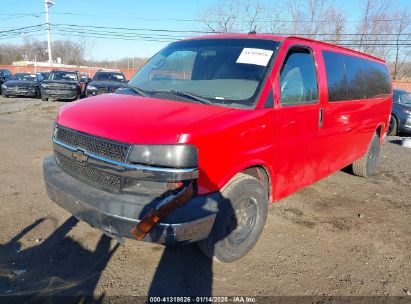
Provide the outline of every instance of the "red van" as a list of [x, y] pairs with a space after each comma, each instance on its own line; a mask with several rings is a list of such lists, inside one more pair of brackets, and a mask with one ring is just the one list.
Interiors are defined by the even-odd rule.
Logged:
[[115, 238], [132, 238], [169, 245], [197, 242], [205, 254], [223, 262], [230, 262], [240, 258], [250, 251], [260, 236], [266, 220], [268, 205], [351, 164], [354, 174], [366, 177], [375, 171], [381, 146], [386, 136], [392, 104], [391, 81], [386, 64], [380, 59], [348, 49], [304, 38], [253, 34], [231, 34], [195, 38], [172, 43], [152, 57], [129, 82], [127, 87], [112, 94], [94, 97], [64, 106], [57, 117], [53, 138], [54, 155], [44, 159], [44, 177], [49, 198], [75, 216]]

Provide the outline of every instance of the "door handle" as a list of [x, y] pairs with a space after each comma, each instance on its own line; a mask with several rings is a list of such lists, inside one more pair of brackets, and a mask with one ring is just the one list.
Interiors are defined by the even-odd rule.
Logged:
[[324, 113], [323, 108], [320, 108], [319, 112], [319, 116], [318, 127], [321, 128], [322, 128], [323, 124]]

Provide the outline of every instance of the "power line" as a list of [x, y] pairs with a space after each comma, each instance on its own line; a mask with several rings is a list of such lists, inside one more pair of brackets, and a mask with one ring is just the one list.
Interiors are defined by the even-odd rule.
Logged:
[[86, 25], [65, 24], [64, 24], [52, 24], [52, 26], [57, 26], [55, 27], [61, 26], [83, 28], [90, 29], [88, 28], [105, 29], [121, 30], [130, 31], [141, 31], [156, 32], [160, 32], [181, 33], [199, 33], [203, 34], [210, 33], [218, 33], [216, 32], [209, 31], [189, 30], [178, 30], [162, 29], [142, 28], [137, 28], [117, 27], [106, 27], [102, 26]]
[[144, 38], [138, 38], [140, 39], [132, 38], [127, 38], [113, 37], [109, 37], [100, 35], [80, 34], [76, 33], [74, 34], [62, 33], [58, 33], [59, 35], [67, 37], [73, 37], [71, 36], [78, 37], [84, 37], [109, 40], [119, 40], [134, 41], [138, 41], [140, 40], [150, 42], [172, 42], [176, 40], [167, 40]]
[[[66, 24], [52, 24], [53, 30], [59, 35], [66, 37], [84, 37], [102, 39], [109, 39], [135, 41], [141, 40], [155, 42], [170, 42], [186, 38], [188, 33], [213, 33], [208, 31], [173, 30], [163, 29], [139, 28], [113, 27], [94, 26]], [[350, 46], [354, 47], [359, 46], [363, 47], [374, 46], [382, 46], [386, 47], [393, 46], [410, 46], [409, 39], [394, 39], [389, 37], [402, 37], [411, 35], [411, 33], [393, 34], [377, 34], [369, 33], [364, 35], [355, 33], [340, 33], [338, 34], [316, 34], [317, 37], [325, 36], [330, 38], [321, 40], [345, 46]], [[0, 39], [10, 39], [20, 37], [24, 35], [25, 37], [38, 36], [38, 33], [44, 33], [45, 28], [43, 24], [38, 24], [30, 26], [17, 28], [4, 31], [0, 31]], [[360, 43], [356, 42], [356, 37], [363, 36], [367, 37]], [[331, 39], [336, 36], [347, 37], [352, 37], [352, 39], [342, 38], [344, 39]], [[313, 36], [307, 33], [298, 33], [292, 35], [307, 36]], [[387, 37], [383, 39], [374, 39], [380, 36]]]
[[[65, 12], [53, 12], [54, 15], [82, 16], [88, 17], [109, 18], [131, 19], [135, 20], [152, 21], [164, 21], [183, 22], [187, 23], [188, 22], [203, 23], [205, 20], [202, 19], [196, 19], [174, 18], [155, 18], [141, 17], [118, 15], [102, 15], [85, 13]], [[255, 20], [252, 22], [259, 23], [322, 23], [327, 23], [334, 22], [334, 20]], [[21, 13], [13, 14], [1, 13], [0, 16], [2, 15], [20, 17], [39, 17], [45, 13], [45, 10], [37, 13]], [[402, 20], [405, 21], [411, 21], [411, 19], [382, 18], [378, 19], [374, 19], [371, 21], [378, 22], [393, 22]], [[234, 23], [249, 23], [249, 20], [234, 19]], [[365, 20], [344, 20], [344, 22], [351, 23], [360, 23]], [[206, 20], [206, 21], [210, 23], [217, 23], [221, 21], [217, 20], [212, 20]]]
[[74, 33], [86, 35], [102, 35], [100, 36], [111, 38], [109, 37], [130, 38], [149, 38], [147, 39], [156, 38], [163, 39], [166, 41], [173, 41], [183, 39], [188, 37], [180, 37], [164, 35], [158, 35], [150, 36], [139, 34], [124, 34], [113, 32], [109, 32], [89, 31], [85, 31], [69, 29], [56, 29], [53, 31], [57, 32], [70, 33]]
[[25, 27], [17, 28], [9, 30], [4, 31], [0, 31], [0, 34], [8, 32], [19, 31], [32, 28], [35, 27], [41, 27], [44, 25], [42, 24], [36, 24], [38, 25], [34, 25]]

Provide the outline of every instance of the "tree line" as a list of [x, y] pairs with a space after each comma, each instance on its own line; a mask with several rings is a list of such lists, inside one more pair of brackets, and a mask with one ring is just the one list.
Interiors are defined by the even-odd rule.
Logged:
[[358, 20], [349, 20], [348, 16], [351, 12], [337, 6], [335, 1], [327, 0], [297, 0], [289, 1], [237, 0], [221, 0], [215, 4], [203, 10], [200, 15], [206, 29], [215, 32], [245, 32], [270, 33], [290, 35], [299, 35], [341, 45], [385, 59], [389, 64], [394, 78], [411, 77], [411, 68], [409, 60], [411, 53], [411, 15], [405, 7], [397, 7], [395, 1], [383, 0], [374, 0], [358, 1], [360, 16]]
[[[270, 33], [290, 35], [299, 35], [349, 47], [385, 59], [388, 63], [394, 79], [403, 78], [411, 78], [411, 14], [406, 8], [395, 6], [396, 2], [388, 0], [374, 0], [358, 1], [360, 15], [359, 19], [355, 21], [348, 19], [350, 12], [336, 5], [335, 1], [329, 0], [217, 0], [214, 5], [205, 8], [199, 12], [199, 27], [208, 32], [222, 33], [227, 32], [245, 32]], [[93, 40], [86, 37], [81, 37], [74, 40], [57, 40], [52, 42], [53, 59], [61, 58], [63, 64], [96, 66], [104, 68], [139, 69], [148, 58], [128, 57], [117, 60], [89, 60], [92, 54], [93, 46]], [[0, 44], [0, 64], [10, 64], [14, 61], [26, 60], [43, 62], [48, 60], [47, 47], [47, 42], [23, 37], [23, 44]]]

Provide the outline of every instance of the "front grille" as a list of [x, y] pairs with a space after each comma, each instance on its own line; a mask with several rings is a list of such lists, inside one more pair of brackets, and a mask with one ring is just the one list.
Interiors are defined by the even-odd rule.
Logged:
[[69, 145], [73, 147], [83, 149], [87, 151], [116, 161], [125, 162], [128, 153], [129, 145], [110, 142], [100, 138], [94, 137], [77, 132], [57, 126], [57, 130], [55, 135], [56, 139]]
[[88, 167], [82, 164], [71, 158], [61, 154], [57, 152], [55, 152], [56, 161], [63, 170], [69, 174], [86, 182], [91, 182], [103, 188], [112, 192], [119, 192], [121, 188], [121, 177], [116, 175], [112, 174], [93, 168]]
[[72, 85], [63, 84], [59, 84], [51, 83], [52, 84], [48, 84], [47, 89], [60, 90], [73, 90], [76, 89], [72, 87]]
[[22, 86], [11, 86], [13, 87], [9, 87], [9, 89], [18, 91], [21, 90], [25, 90], [32, 89], [32, 87]]

